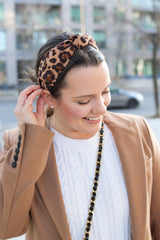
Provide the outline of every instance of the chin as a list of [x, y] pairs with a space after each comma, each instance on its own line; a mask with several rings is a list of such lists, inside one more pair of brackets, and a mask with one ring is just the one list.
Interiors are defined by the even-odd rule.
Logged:
[[87, 133], [88, 131], [88, 133], [93, 135], [97, 133], [100, 129], [101, 127], [101, 123], [94, 125], [90, 127], [90, 130], [89, 127]]

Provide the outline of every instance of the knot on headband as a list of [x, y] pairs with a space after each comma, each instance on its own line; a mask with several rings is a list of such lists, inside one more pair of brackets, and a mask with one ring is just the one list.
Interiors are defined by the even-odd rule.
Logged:
[[53, 48], [52, 48], [47, 52], [45, 54], [41, 60], [38, 72], [37, 80], [42, 89], [48, 89], [48, 90], [52, 88], [56, 82], [59, 74], [65, 70], [65, 68], [74, 54], [77, 49], [81, 49], [88, 45], [92, 46], [96, 49], [98, 48], [95, 41], [90, 35], [86, 34], [82, 35], [81, 34], [77, 34], [72, 36], [68, 39], [60, 43]]

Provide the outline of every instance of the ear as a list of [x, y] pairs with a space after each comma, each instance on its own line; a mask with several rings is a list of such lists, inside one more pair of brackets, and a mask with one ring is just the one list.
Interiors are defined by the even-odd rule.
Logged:
[[51, 108], [53, 108], [54, 105], [54, 109], [56, 107], [57, 103], [57, 101], [51, 94], [48, 90], [43, 90], [42, 93], [42, 95], [41, 95], [45, 103]]

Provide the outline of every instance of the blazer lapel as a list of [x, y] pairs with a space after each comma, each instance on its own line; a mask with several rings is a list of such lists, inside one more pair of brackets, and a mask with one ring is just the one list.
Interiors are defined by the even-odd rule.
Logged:
[[[107, 113], [105, 119], [104, 119], [107, 125], [110, 129], [113, 135], [119, 154], [122, 166], [127, 189], [130, 208], [131, 221], [132, 233], [133, 239], [138, 240], [146, 239], [145, 238], [146, 212], [147, 205], [146, 186], [145, 164], [144, 160], [145, 158], [142, 151], [141, 139], [137, 133], [135, 123], [132, 121], [124, 119], [124, 121], [117, 116], [111, 113]], [[63, 240], [71, 240], [71, 236], [69, 230], [61, 189], [60, 184], [54, 150], [52, 143], [49, 153], [47, 165], [42, 177], [47, 179], [42, 179], [41, 183], [44, 183], [44, 187], [40, 189], [53, 189], [49, 192], [50, 197], [45, 199], [48, 209], [57, 228]], [[48, 178], [52, 180], [48, 182]]]
[[131, 222], [132, 233], [133, 239], [140, 240], [145, 239], [146, 212], [147, 204], [146, 187], [145, 164], [144, 160], [145, 158], [143, 154], [141, 141], [137, 133], [135, 123], [127, 119], [127, 123], [122, 121], [124, 120], [116, 119], [113, 114], [113, 120], [111, 115], [111, 120], [109, 114], [106, 120], [106, 122], [112, 133], [118, 150], [123, 170], [125, 180], [128, 194], [130, 208]]
[[71, 240], [70, 231], [69, 232], [69, 227], [65, 210], [64, 201], [63, 203], [63, 198], [61, 190], [59, 177], [58, 175], [58, 171], [57, 167], [56, 160], [54, 152], [53, 144], [52, 143], [51, 150], [49, 156], [49, 161], [52, 162], [53, 170], [52, 174], [53, 174], [52, 178], [53, 182], [52, 183], [52, 187], [54, 195], [52, 199], [52, 205], [50, 209], [54, 222], [56, 225], [63, 240]]
[[[44, 201], [52, 218], [55, 225], [60, 235], [63, 240], [71, 240], [71, 236], [70, 234], [69, 227], [65, 210], [62, 193], [61, 190], [60, 183], [56, 161], [53, 144], [51, 144], [50, 150], [49, 152], [48, 159], [46, 167], [37, 184], [38, 185], [40, 184], [41, 193], [44, 197]], [[48, 125], [47, 128], [49, 128]]]

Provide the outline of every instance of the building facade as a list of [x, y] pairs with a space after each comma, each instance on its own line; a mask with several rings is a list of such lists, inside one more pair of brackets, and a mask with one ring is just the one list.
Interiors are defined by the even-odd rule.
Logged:
[[[99, 47], [104, 54], [109, 65], [112, 77], [141, 76], [151, 76], [151, 69], [152, 47], [148, 41], [140, 40], [141, 36], [133, 26], [122, 21], [125, 18], [129, 19], [136, 23], [140, 24], [147, 32], [153, 32], [155, 27], [152, 14], [151, 0], [115, 0], [111, 1], [101, 0], [17, 0], [0, 0], [0, 85], [16, 86], [21, 79], [26, 78], [26, 72], [28, 67], [34, 68], [36, 55], [39, 48], [47, 40], [49, 36], [59, 33], [63, 31], [81, 32], [82, 28], [86, 32], [94, 37]], [[83, 16], [83, 22], [81, 20]]]

